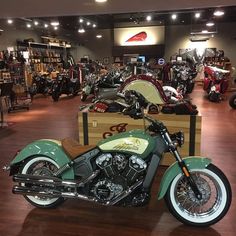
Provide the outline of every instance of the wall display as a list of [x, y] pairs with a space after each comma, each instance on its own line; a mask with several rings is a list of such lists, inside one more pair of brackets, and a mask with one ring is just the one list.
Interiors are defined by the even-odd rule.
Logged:
[[153, 45], [164, 44], [165, 34], [165, 27], [163, 26], [153, 26], [149, 27], [143, 27], [123, 28], [115, 28], [114, 31], [114, 45], [117, 46], [132, 46], [149, 45]]

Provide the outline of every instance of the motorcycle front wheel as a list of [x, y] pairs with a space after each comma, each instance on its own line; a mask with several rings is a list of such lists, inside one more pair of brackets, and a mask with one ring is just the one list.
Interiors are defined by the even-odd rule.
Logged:
[[236, 94], [234, 94], [234, 95], [230, 97], [229, 101], [229, 105], [234, 109], [236, 109]]
[[52, 96], [53, 101], [56, 102], [59, 100], [60, 95], [57, 91], [53, 91], [51, 96]]
[[86, 101], [88, 95], [84, 92], [82, 92], [81, 95], [81, 101], [84, 101], [82, 102]]
[[202, 227], [209, 226], [216, 223], [222, 219], [225, 215], [229, 209], [231, 202], [232, 194], [230, 185], [226, 177], [221, 170], [212, 164], [211, 164], [205, 169], [195, 169], [191, 170], [191, 174], [200, 191], [202, 195], [202, 199], [198, 200], [192, 190], [183, 174], [177, 175], [172, 182], [165, 196], [166, 203], [171, 213], [180, 221], [185, 224], [189, 225]]
[[[34, 157], [30, 159], [29, 159], [23, 167], [21, 171], [21, 174], [35, 175], [44, 176], [49, 176], [49, 177], [53, 175], [53, 173], [59, 169], [59, 167], [57, 163], [51, 159], [47, 157]], [[35, 206], [41, 208], [53, 208], [59, 205], [64, 202], [64, 198], [60, 197], [56, 198], [51, 197], [53, 198], [34, 196], [30, 196], [24, 195], [25, 199], [30, 203]], [[24, 186], [26, 184], [20, 184]]]

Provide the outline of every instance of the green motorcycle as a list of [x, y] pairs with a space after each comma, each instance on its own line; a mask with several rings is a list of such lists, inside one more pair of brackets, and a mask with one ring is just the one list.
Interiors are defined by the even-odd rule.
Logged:
[[9, 170], [14, 182], [18, 183], [13, 188], [13, 193], [23, 195], [28, 202], [37, 207], [48, 208], [60, 205], [64, 200], [69, 198], [85, 200], [111, 206], [143, 206], [149, 202], [152, 184], [164, 152], [171, 152], [177, 161], [167, 169], [162, 178], [158, 195], [158, 199], [164, 198], [171, 213], [180, 221], [188, 225], [201, 226], [210, 226], [223, 218], [229, 209], [231, 202], [231, 188], [229, 182], [223, 172], [211, 163], [210, 159], [202, 157], [190, 157], [182, 158], [177, 150], [184, 142], [184, 137], [182, 132], [170, 134], [163, 123], [145, 115], [141, 108], [146, 101], [141, 94], [134, 92], [128, 97], [134, 100], [124, 113], [135, 119], [144, 119], [148, 121], [148, 125], [145, 131], [135, 130], [118, 134], [101, 141], [95, 146], [80, 146], [77, 141], [67, 138], [61, 141], [53, 140], [38, 140], [28, 145], [16, 155], [10, 165], [3, 168]]

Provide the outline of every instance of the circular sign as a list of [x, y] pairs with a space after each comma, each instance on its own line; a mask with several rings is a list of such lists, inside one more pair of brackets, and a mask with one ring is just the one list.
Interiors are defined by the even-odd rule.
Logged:
[[165, 63], [165, 59], [163, 58], [159, 58], [158, 61], [159, 66], [160, 65], [164, 65]]

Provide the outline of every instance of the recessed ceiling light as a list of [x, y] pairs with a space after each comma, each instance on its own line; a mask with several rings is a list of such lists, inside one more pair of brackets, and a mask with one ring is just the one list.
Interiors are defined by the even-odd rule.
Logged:
[[44, 27], [47, 28], [48, 28], [49, 25], [48, 24], [44, 24]]
[[220, 16], [224, 15], [224, 11], [220, 10], [216, 10], [213, 14], [215, 15], [213, 16]]
[[1, 29], [0, 28], [0, 32], [3, 32], [5, 30]]
[[59, 22], [58, 21], [55, 21], [51, 22], [51, 25], [54, 26], [58, 26], [59, 24]]
[[150, 15], [149, 14], [146, 18], [147, 21], [151, 21], [152, 20], [152, 16]]
[[83, 17], [82, 19], [81, 17], [79, 20], [80, 23], [83, 23], [84, 21]]
[[202, 30], [202, 33], [208, 33], [208, 30]]
[[54, 26], [54, 30], [58, 30], [58, 26]]
[[34, 21], [34, 25], [36, 26], [40, 23], [38, 21]]
[[7, 22], [8, 24], [12, 24], [13, 22], [13, 20], [12, 19], [8, 19]]
[[31, 28], [31, 24], [27, 24], [27, 26], [26, 24], [27, 28]]
[[88, 21], [87, 24], [88, 26], [92, 24]]
[[171, 20], [176, 20], [177, 19], [177, 15], [176, 14], [172, 14], [171, 18], [173, 19]]
[[103, 3], [108, 1], [106, 0], [95, 0], [95, 2], [99, 3]]
[[98, 26], [95, 24], [93, 24], [93, 28], [96, 28]]
[[206, 26], [210, 27], [215, 25], [215, 23], [213, 22], [208, 22], [207, 21]]
[[100, 39], [101, 37], [102, 39], [102, 35], [99, 34], [95, 36]]
[[202, 13], [197, 12], [196, 14], [195, 12], [195, 18], [200, 18], [201, 14]]

